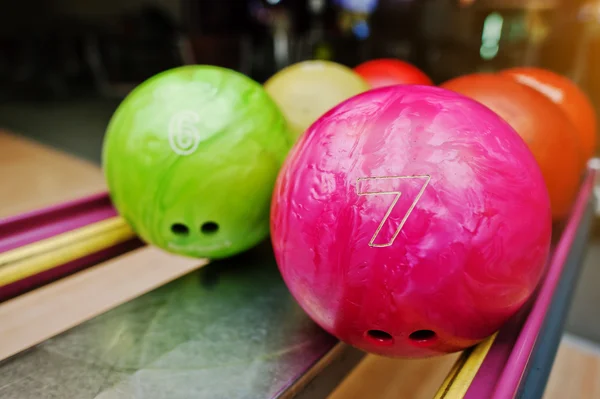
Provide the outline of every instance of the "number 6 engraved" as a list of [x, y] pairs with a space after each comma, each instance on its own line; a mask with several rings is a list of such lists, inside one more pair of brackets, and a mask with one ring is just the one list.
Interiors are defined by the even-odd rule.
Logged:
[[[405, 223], [423, 194], [431, 179], [431, 175], [418, 175], [416, 176], [394, 176], [372, 177], [359, 178], [357, 181], [357, 194], [360, 196], [368, 196], [385, 195], [394, 196], [394, 199], [369, 242], [369, 246], [376, 248], [388, 247], [392, 245], [402, 229]], [[386, 243], [376, 243], [376, 241], [386, 223], [394, 223], [390, 216], [403, 194], [401, 190], [401, 185], [409, 180], [421, 186], [412, 203], [396, 228], [391, 238]], [[389, 189], [391, 185], [393, 188]]]
[[195, 125], [200, 121], [200, 117], [196, 112], [188, 110], [184, 110], [173, 115], [169, 122], [168, 133], [168, 137], [171, 148], [176, 154], [183, 156], [189, 155], [196, 151], [199, 145], [201, 139], [200, 132]]

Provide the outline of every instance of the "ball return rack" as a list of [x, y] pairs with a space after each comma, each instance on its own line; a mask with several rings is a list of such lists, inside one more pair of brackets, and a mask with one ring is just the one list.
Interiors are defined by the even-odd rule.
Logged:
[[[114, 210], [106, 193], [0, 221], [0, 397], [155, 398], [161, 397], [228, 398], [326, 398], [366, 354], [335, 339], [315, 325], [294, 302], [278, 273], [271, 247], [266, 243], [239, 256], [222, 261], [179, 257], [144, 245]], [[543, 394], [564, 329], [565, 321], [584, 258], [597, 204], [594, 189], [598, 180], [599, 160], [592, 160], [571, 213], [557, 235], [542, 283], [533, 299], [497, 333], [475, 347], [463, 351], [436, 394], [435, 399], [540, 398]]]

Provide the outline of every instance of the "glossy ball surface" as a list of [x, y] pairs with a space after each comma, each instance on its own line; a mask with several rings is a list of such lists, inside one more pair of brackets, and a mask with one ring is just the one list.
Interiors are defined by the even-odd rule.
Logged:
[[350, 68], [331, 61], [310, 60], [298, 63], [283, 69], [271, 77], [265, 84], [265, 88], [279, 106], [297, 137], [304, 133], [308, 127], [329, 110], [343, 101], [353, 96], [369, 89], [368, 84]]
[[560, 107], [567, 115], [576, 129], [575, 133], [577, 136], [586, 161], [592, 157], [596, 152], [598, 139], [597, 132], [597, 116], [593, 105], [585, 93], [573, 82], [569, 79], [554, 72], [539, 68], [529, 67], [510, 68], [501, 73], [515, 78], [518, 82], [533, 88], [546, 96]]
[[551, 199], [554, 220], [561, 220], [568, 215], [579, 189], [583, 160], [578, 143], [573, 138], [574, 127], [564, 113], [557, 106], [544, 96], [531, 88], [518, 83], [511, 78], [497, 74], [472, 74], [459, 77], [442, 84], [441, 87], [463, 94], [484, 104], [503, 118], [518, 132], [528, 145], [541, 168]]
[[161, 73], [141, 84], [126, 97], [114, 114], [107, 129], [103, 152], [103, 163], [111, 197], [118, 211], [143, 240], [171, 252], [194, 257], [222, 258], [238, 253], [255, 245], [268, 236], [270, 200], [276, 176], [294, 140], [282, 114], [260, 84], [234, 71], [211, 66], [185, 66]]
[[549, 249], [551, 228], [550, 203], [539, 167], [524, 142], [512, 128], [493, 112], [473, 100], [439, 88], [422, 86], [392, 86], [367, 92], [342, 103], [317, 121], [296, 144], [280, 172], [272, 206], [272, 239], [277, 261], [283, 277], [292, 294], [307, 313], [322, 327], [342, 340], [368, 352], [397, 357], [423, 357], [457, 351], [479, 342], [500, 328], [530, 297], [542, 274]]
[[425, 73], [415, 66], [407, 62], [394, 59], [378, 59], [365, 62], [353, 69], [366, 80], [372, 88], [376, 88], [399, 84], [433, 85], [432, 81]]

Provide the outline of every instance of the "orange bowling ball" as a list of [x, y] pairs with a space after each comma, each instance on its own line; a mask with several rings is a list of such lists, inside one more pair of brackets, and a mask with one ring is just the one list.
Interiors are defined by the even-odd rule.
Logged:
[[545, 69], [530, 67], [520, 67], [505, 70], [501, 73], [511, 76], [521, 83], [530, 86], [545, 95], [561, 107], [570, 119], [575, 128], [580, 140], [581, 148], [586, 161], [595, 155], [597, 143], [597, 117], [593, 105], [587, 96], [576, 84], [566, 77]]
[[363, 63], [354, 68], [354, 71], [360, 75], [363, 79], [367, 81], [371, 88], [376, 88], [400, 84], [434, 85], [432, 81], [425, 73], [415, 66], [407, 62], [395, 59], [377, 59], [369, 61]]
[[564, 112], [547, 98], [535, 90], [519, 83], [510, 77], [497, 74], [482, 74], [464, 75], [444, 83], [441, 87], [457, 92], [480, 102], [495, 112], [511, 125], [526, 142], [540, 166], [551, 198], [552, 215], [555, 220], [564, 218], [569, 212], [579, 188], [582, 159], [578, 144], [572, 140], [571, 132], [573, 127], [569, 119]]

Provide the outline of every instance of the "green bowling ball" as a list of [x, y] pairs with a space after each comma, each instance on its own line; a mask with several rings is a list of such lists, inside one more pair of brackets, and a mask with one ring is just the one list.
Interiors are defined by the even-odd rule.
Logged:
[[237, 72], [214, 66], [197, 65], [180, 67], [163, 72], [142, 83], [127, 96], [115, 112], [108, 126], [103, 147], [103, 165], [111, 198], [118, 212], [144, 241], [171, 252], [193, 257], [222, 258], [234, 255], [256, 245], [268, 236], [270, 203], [275, 180], [294, 139], [282, 113], [260, 84]]

